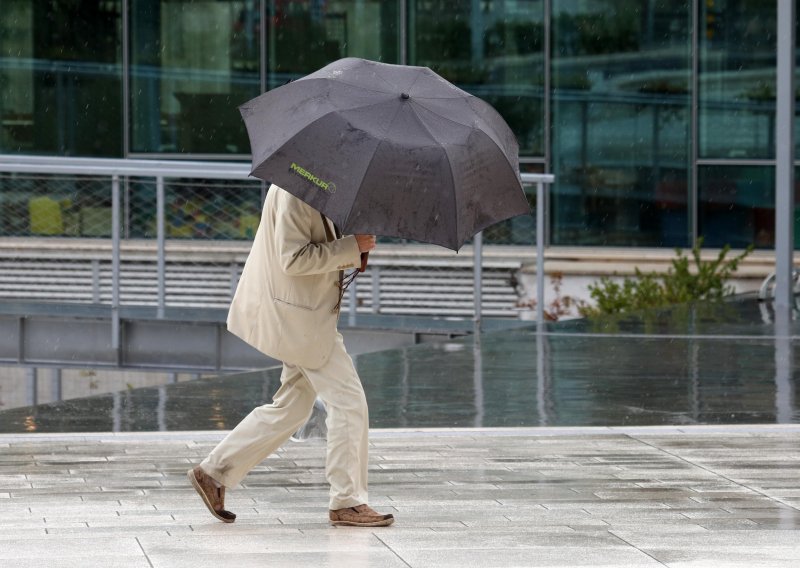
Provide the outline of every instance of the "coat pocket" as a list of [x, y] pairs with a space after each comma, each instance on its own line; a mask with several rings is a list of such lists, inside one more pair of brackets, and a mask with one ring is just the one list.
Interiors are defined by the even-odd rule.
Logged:
[[277, 322], [278, 358], [287, 363], [309, 368], [318, 368], [326, 361], [332, 347], [332, 339], [335, 335], [335, 321], [328, 321], [327, 314], [306, 306], [300, 305], [276, 298], [272, 298]]

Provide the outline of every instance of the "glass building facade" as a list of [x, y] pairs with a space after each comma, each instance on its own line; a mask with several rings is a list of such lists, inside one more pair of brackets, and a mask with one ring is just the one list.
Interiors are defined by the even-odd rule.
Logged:
[[[428, 66], [464, 89], [490, 102], [504, 117], [518, 137], [522, 171], [555, 173], [556, 181], [549, 194], [549, 243], [564, 246], [688, 247], [702, 236], [705, 246], [774, 246], [776, 3], [756, 0], [272, 0], [4, 0], [0, 29], [0, 153], [104, 157], [136, 157], [248, 160], [249, 144], [237, 105], [341, 57], [353, 56], [393, 63]], [[534, 237], [530, 222], [519, 219], [488, 229], [485, 237], [489, 243], [530, 243]], [[31, 229], [1, 225], [1, 234], [37, 234]], [[217, 231], [231, 238], [246, 238], [249, 232], [233, 228]], [[138, 233], [149, 234], [144, 220]]]

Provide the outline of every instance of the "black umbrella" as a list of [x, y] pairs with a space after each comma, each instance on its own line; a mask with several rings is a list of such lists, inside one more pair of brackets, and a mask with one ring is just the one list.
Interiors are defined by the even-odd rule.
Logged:
[[488, 104], [453, 85], [428, 68], [385, 64], [356, 58], [343, 58], [305, 77], [265, 93], [239, 107], [250, 137], [253, 160], [251, 174], [280, 186], [330, 218], [345, 233], [400, 237], [437, 244], [455, 250], [481, 229], [510, 217], [531, 213], [519, 177], [517, 140], [500, 115]]

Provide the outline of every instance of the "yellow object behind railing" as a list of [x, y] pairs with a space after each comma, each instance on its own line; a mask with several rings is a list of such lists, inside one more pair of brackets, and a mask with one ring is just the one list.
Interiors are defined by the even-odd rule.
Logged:
[[39, 235], [63, 235], [64, 227], [61, 209], [59, 202], [47, 196], [42, 196], [29, 199], [30, 230], [32, 234]]

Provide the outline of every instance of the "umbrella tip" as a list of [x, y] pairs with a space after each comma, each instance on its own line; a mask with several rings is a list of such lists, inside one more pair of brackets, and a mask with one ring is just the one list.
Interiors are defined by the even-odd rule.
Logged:
[[401, 98], [405, 100], [410, 98], [408, 93], [402, 93], [401, 96]]

